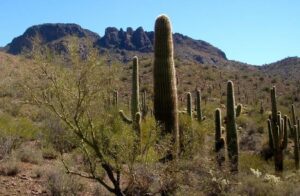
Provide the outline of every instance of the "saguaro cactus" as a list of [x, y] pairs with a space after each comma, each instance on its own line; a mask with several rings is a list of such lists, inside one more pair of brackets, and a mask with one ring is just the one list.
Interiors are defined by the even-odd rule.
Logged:
[[154, 113], [156, 121], [157, 121], [163, 125], [163, 132], [168, 133], [172, 133], [175, 145], [174, 152], [175, 150], [175, 154], [179, 154], [179, 138], [178, 115], [177, 91], [176, 82], [176, 76], [173, 55], [173, 41], [170, 21], [168, 17], [164, 15], [160, 15], [157, 19], [155, 23], [154, 55], [154, 66], [153, 70], [154, 74]]
[[139, 111], [139, 72], [138, 57], [135, 56], [133, 59], [132, 79], [132, 89], [131, 106], [131, 112], [132, 120], [135, 116]]
[[222, 139], [222, 124], [221, 111], [218, 107], [215, 112], [215, 151], [217, 154], [216, 159], [219, 166], [223, 165], [222, 164], [225, 160], [225, 154], [224, 150], [225, 142], [223, 137]]
[[[139, 68], [138, 62], [138, 58], [135, 56], [133, 59], [132, 79], [132, 84], [131, 103], [131, 119], [126, 116], [122, 110], [119, 111], [120, 114], [123, 120], [128, 123], [135, 123], [135, 118], [136, 114], [140, 112], [139, 109], [139, 71], [138, 66]], [[136, 127], [135, 124], [134, 127]]]
[[222, 124], [221, 120], [222, 122], [221, 115], [221, 111], [218, 107], [218, 109], [216, 109], [215, 114], [215, 150], [217, 153], [220, 149], [224, 148], [224, 144], [225, 144], [224, 138], [220, 137], [222, 136]]
[[294, 155], [295, 163], [295, 167], [298, 171], [299, 167], [299, 129], [300, 131], [299, 126], [300, 124], [298, 120], [298, 125], [294, 125], [293, 130], [294, 147]]
[[190, 92], [188, 92], [187, 95], [187, 111], [188, 115], [192, 118], [193, 113], [192, 110], [192, 96]]
[[142, 117], [144, 119], [148, 113], [147, 98], [147, 96], [146, 91], [143, 91], [142, 98], [142, 103], [141, 107]]
[[292, 135], [294, 142], [294, 151], [295, 167], [298, 171], [299, 167], [299, 149], [299, 135], [300, 127], [300, 123], [299, 119], [297, 122], [296, 118], [294, 105], [292, 105], [292, 125], [289, 119], [288, 118], [288, 122], [290, 130], [290, 134]]
[[235, 102], [233, 81], [228, 81], [227, 86], [227, 103], [226, 132], [226, 139], [228, 155], [229, 159], [231, 163], [231, 171], [238, 171], [238, 143], [237, 136], [236, 117]]
[[200, 122], [204, 120], [205, 120], [205, 115], [204, 117], [202, 113], [201, 102], [202, 102], [201, 99], [201, 92], [202, 91], [198, 90], [196, 92], [196, 104], [197, 116], [197, 120]]
[[274, 156], [275, 170], [278, 171], [283, 171], [283, 150], [286, 148], [287, 144], [287, 117], [285, 116], [283, 120], [281, 117], [281, 113], [277, 111], [276, 90], [274, 86], [271, 90], [271, 96], [272, 116], [271, 114], [269, 121], [268, 119], [269, 136], [271, 140], [272, 138], [272, 142], [268, 142], [271, 144], [269, 145], [273, 144], [273, 152]]

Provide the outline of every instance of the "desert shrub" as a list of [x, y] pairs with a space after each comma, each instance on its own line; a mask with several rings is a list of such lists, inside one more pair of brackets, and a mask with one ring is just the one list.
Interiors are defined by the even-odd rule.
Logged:
[[26, 146], [16, 150], [16, 155], [19, 160], [23, 162], [35, 164], [41, 164], [42, 160], [42, 154], [41, 150], [37, 149], [33, 149], [35, 148], [28, 146]]
[[22, 142], [36, 138], [38, 134], [38, 128], [36, 125], [26, 118], [15, 118], [10, 116], [6, 114], [2, 114], [1, 116], [0, 114], [0, 158], [3, 158], [7, 155], [14, 149], [18, 148]]
[[239, 157], [240, 163], [240, 170], [242, 171], [246, 171], [246, 172], [250, 171], [250, 168], [257, 169], [263, 172], [272, 171], [273, 171], [273, 167], [274, 167], [272, 162], [269, 163], [264, 160], [258, 155], [251, 154], [245, 153], [240, 153], [240, 159]]
[[40, 178], [44, 175], [45, 171], [43, 168], [39, 167], [34, 167], [36, 168], [33, 168], [31, 176], [33, 178]]
[[180, 117], [179, 126], [181, 143], [181, 147], [183, 150], [183, 157], [193, 157], [198, 151], [199, 153], [199, 149], [203, 143], [204, 139], [204, 134], [206, 130], [205, 125], [205, 121], [202, 122], [204, 123], [199, 124], [196, 119], [191, 119], [188, 115], [184, 114], [183, 113]]
[[16, 156], [11, 156], [11, 157], [3, 161], [0, 166], [0, 174], [6, 176], [13, 176], [17, 175], [20, 171], [19, 165], [15, 157]]
[[57, 117], [50, 113], [46, 112], [48, 117], [48, 118], [45, 119], [43, 123], [42, 136], [41, 138], [43, 142], [43, 146], [49, 147], [47, 146], [49, 146], [53, 147], [55, 151], [62, 152], [69, 152], [74, 148], [74, 144], [75, 142], [70, 132], [62, 122]]
[[53, 196], [72, 195], [76, 195], [80, 194], [78, 193], [83, 190], [83, 185], [79, 182], [78, 177], [74, 176], [71, 176], [65, 173], [63, 169], [57, 168], [50, 168], [45, 172], [46, 178], [46, 186], [47, 188]]
[[42, 157], [45, 159], [56, 159], [58, 155], [58, 152], [51, 146], [46, 146], [48, 147], [43, 147], [42, 150]]

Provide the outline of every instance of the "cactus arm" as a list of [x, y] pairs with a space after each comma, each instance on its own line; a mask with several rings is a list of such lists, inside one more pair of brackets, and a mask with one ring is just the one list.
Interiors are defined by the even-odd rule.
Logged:
[[119, 113], [120, 116], [123, 121], [129, 124], [132, 124], [134, 122], [124, 114], [123, 110], [120, 110]]
[[239, 104], [236, 109], [236, 117], [239, 117], [241, 115], [242, 111], [242, 106], [243, 105]]

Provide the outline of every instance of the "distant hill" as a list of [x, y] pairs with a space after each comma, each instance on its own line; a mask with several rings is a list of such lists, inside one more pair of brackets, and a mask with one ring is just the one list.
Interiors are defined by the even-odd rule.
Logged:
[[[82, 56], [86, 55], [91, 47], [97, 49], [102, 56], [109, 62], [116, 61], [123, 63], [127, 63], [131, 61], [132, 57], [136, 55], [149, 63], [152, 59], [153, 53], [154, 31], [145, 31], [141, 26], [135, 30], [129, 27], [125, 30], [112, 27], [106, 28], [105, 33], [102, 37], [96, 33], [83, 28], [76, 24], [65, 24], [59, 23], [57, 24], [46, 24], [36, 25], [29, 28], [21, 35], [13, 39], [11, 43], [0, 49], [0, 51], [4, 51], [10, 54], [17, 55], [24, 53], [29, 53], [38, 48], [46, 48], [60, 55], [68, 56], [70, 52], [70, 46], [75, 42]], [[290, 57], [277, 62], [261, 66], [255, 66], [235, 61], [228, 60], [225, 53], [216, 47], [202, 40], [196, 40], [179, 33], [173, 34], [175, 60], [179, 66], [183, 65], [188, 66], [206, 65], [216, 66], [223, 70], [232, 70], [255, 71], [262, 72], [267, 75], [276, 75], [285, 78], [291, 78], [296, 80], [300, 80], [300, 58], [296, 57]]]
[[82, 28], [78, 25], [74, 24], [45, 24], [33, 26], [27, 29], [24, 34], [20, 36], [13, 39], [11, 43], [6, 46], [8, 53], [16, 55], [20, 54], [24, 52], [28, 52], [32, 51], [35, 47], [42, 46], [46, 45], [55, 50], [59, 52], [65, 50], [65, 46], [63, 44], [64, 39], [67, 37], [75, 37], [79, 39], [86, 38], [90, 40], [95, 41], [99, 38], [98, 34], [92, 32], [88, 30]]
[[[30, 27], [24, 33], [24, 34], [12, 40], [13, 41], [6, 46], [8, 53], [16, 55], [27, 52], [31, 52], [35, 47], [46, 46], [58, 53], [68, 53], [68, 39], [73, 38], [80, 42], [83, 53], [85, 53], [86, 41], [93, 43], [93, 46], [98, 48], [100, 50], [108, 50], [112, 53], [121, 53], [124, 57], [128, 56], [128, 52], [137, 52], [144, 53], [144, 55], [152, 53], [153, 49], [154, 33], [144, 31], [142, 27], [140, 27], [135, 30], [129, 28], [125, 31], [121, 29], [110, 27], [105, 30], [105, 34], [102, 38], [98, 34], [85, 29], [75, 24], [43, 24]], [[215, 64], [222, 61], [227, 60], [225, 53], [217, 48], [204, 41], [196, 40], [175, 32], [174, 37], [175, 53], [177, 58], [182, 58], [190, 61], [194, 61], [200, 63], [208, 63]]]
[[298, 57], [289, 57], [282, 60], [266, 65], [259, 67], [259, 68], [267, 74], [270, 75], [275, 75], [280, 76], [286, 79], [291, 79], [300, 80], [300, 58]]

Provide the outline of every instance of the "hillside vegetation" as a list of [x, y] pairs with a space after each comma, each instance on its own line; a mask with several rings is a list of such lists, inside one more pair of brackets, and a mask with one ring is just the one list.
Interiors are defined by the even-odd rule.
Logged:
[[169, 19], [164, 15], [157, 19], [154, 32], [145, 32], [142, 28], [122, 30], [109, 27], [103, 37], [82, 28], [77, 25], [49, 24], [31, 27], [21, 36], [13, 40], [0, 54], [0, 175], [0, 194], [43, 195], [299, 195], [299, 143], [300, 89], [299, 58], [294, 57], [259, 67], [228, 60], [224, 52], [203, 41], [197, 41], [180, 34], [171, 34]]

